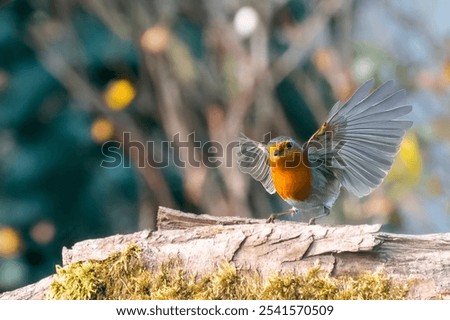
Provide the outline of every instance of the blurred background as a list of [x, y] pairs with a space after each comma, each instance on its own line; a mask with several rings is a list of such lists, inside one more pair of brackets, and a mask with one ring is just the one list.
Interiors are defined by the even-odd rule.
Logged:
[[[213, 165], [179, 168], [173, 164], [173, 157], [206, 159], [205, 149], [197, 148], [191, 133], [203, 144], [212, 140], [225, 147], [242, 132], [260, 142], [267, 133], [292, 136], [303, 142], [314, 132], [337, 100], [344, 100], [366, 79], [375, 78], [378, 85], [391, 78], [408, 91], [408, 102], [415, 106], [411, 117], [416, 122], [405, 139], [393, 168], [385, 182], [369, 196], [360, 200], [343, 191], [330, 216], [319, 223], [383, 223], [386, 231], [417, 234], [450, 231], [450, 177], [448, 160], [450, 156], [450, 1], [289, 0], [255, 1], [235, 0], [150, 1], [146, 0], [17, 0], [0, 2], [0, 292], [28, 284], [54, 272], [55, 264], [60, 263], [61, 249], [81, 240], [153, 228], [158, 204], [200, 214], [266, 217], [289, 206], [276, 196], [268, 195], [260, 184], [238, 171], [237, 166]], [[101, 167], [107, 149], [120, 147], [123, 163], [113, 168]], [[171, 164], [163, 169], [145, 164], [146, 157]], [[172, 141], [177, 133], [182, 142], [169, 149], [162, 141]], [[123, 138], [129, 132], [132, 141]]]

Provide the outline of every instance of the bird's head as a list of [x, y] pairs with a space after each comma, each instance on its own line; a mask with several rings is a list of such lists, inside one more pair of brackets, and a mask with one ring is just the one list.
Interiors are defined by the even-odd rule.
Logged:
[[271, 166], [277, 166], [280, 162], [285, 163], [290, 161], [295, 162], [298, 157], [301, 156], [302, 148], [292, 139], [288, 137], [281, 136], [273, 139], [268, 143], [267, 147], [269, 155], [269, 161]]

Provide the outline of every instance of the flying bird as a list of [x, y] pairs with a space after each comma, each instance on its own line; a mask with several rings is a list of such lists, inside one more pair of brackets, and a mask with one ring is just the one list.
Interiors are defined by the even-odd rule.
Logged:
[[238, 138], [238, 164], [241, 171], [248, 174], [261, 183], [269, 194], [276, 193], [293, 208], [287, 211], [272, 214], [267, 221], [272, 222], [281, 215], [303, 212], [312, 212], [317, 215], [310, 220], [310, 224], [314, 224], [316, 219], [328, 215], [340, 192], [341, 186], [360, 198], [366, 196], [381, 184], [391, 167], [406, 131], [414, 123], [403, 118], [412, 111], [412, 106], [405, 103], [406, 90], [397, 90], [392, 80], [384, 83], [371, 93], [375, 81], [372, 79], [363, 84], [345, 103], [337, 102], [330, 111], [328, 118], [303, 146], [288, 136], [281, 136], [273, 139], [267, 144], [254, 141], [243, 135]]

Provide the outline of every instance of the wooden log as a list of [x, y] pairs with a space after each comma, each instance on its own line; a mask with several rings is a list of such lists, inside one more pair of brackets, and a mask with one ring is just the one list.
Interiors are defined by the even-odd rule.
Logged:
[[[450, 298], [450, 233], [423, 235], [402, 235], [380, 232], [381, 225], [341, 225], [337, 226], [311, 225], [296, 222], [280, 221], [267, 225], [264, 220], [189, 214], [167, 208], [159, 207], [156, 231], [143, 231], [126, 235], [117, 235], [101, 239], [88, 240], [77, 243], [70, 249], [63, 248], [63, 265], [90, 259], [103, 260], [113, 252], [126, 249], [130, 244], [135, 244], [142, 248], [144, 261], [151, 271], [172, 257], [180, 260], [184, 269], [194, 272], [200, 275], [214, 271], [218, 264], [228, 260], [240, 269], [257, 271], [264, 277], [277, 273], [302, 273], [317, 265], [332, 275], [355, 275], [364, 272], [382, 272], [395, 280], [403, 281], [413, 279], [408, 298], [417, 299]], [[40, 295], [14, 295], [25, 299], [44, 296]], [[0, 298], [4, 299], [13, 298], [12, 293], [4, 293]]]
[[41, 300], [45, 299], [46, 292], [51, 284], [53, 280], [53, 275], [46, 277], [37, 282], [18, 289], [0, 294], [0, 300], [6, 299], [15, 300]]

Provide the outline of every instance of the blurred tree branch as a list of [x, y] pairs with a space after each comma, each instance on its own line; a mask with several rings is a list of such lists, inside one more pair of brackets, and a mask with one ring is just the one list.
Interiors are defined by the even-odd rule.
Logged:
[[[31, 31], [37, 53], [43, 63], [51, 74], [63, 84], [73, 97], [82, 102], [77, 105], [92, 114], [101, 114], [113, 123], [117, 131], [116, 137], [123, 144], [123, 149], [128, 151], [132, 159], [137, 163], [142, 156], [137, 149], [124, 145], [123, 137], [123, 133], [128, 132], [132, 133], [135, 140], [144, 142], [148, 140], [131, 117], [124, 113], [119, 114], [108, 110], [105, 106], [102, 98], [102, 94], [95, 89], [83, 75], [86, 70], [79, 72], [69, 62], [65, 60], [64, 56], [54, 50], [48, 42], [45, 32], [42, 32], [42, 26], [33, 26]], [[153, 199], [153, 203], [169, 203], [175, 206], [174, 200], [161, 171], [151, 166], [142, 167], [136, 164], [136, 167], [141, 174], [151, 192]], [[144, 143], [145, 155], [152, 156], [147, 144]], [[151, 209], [157, 208], [152, 205]], [[58, 27], [63, 28], [62, 24]]]

